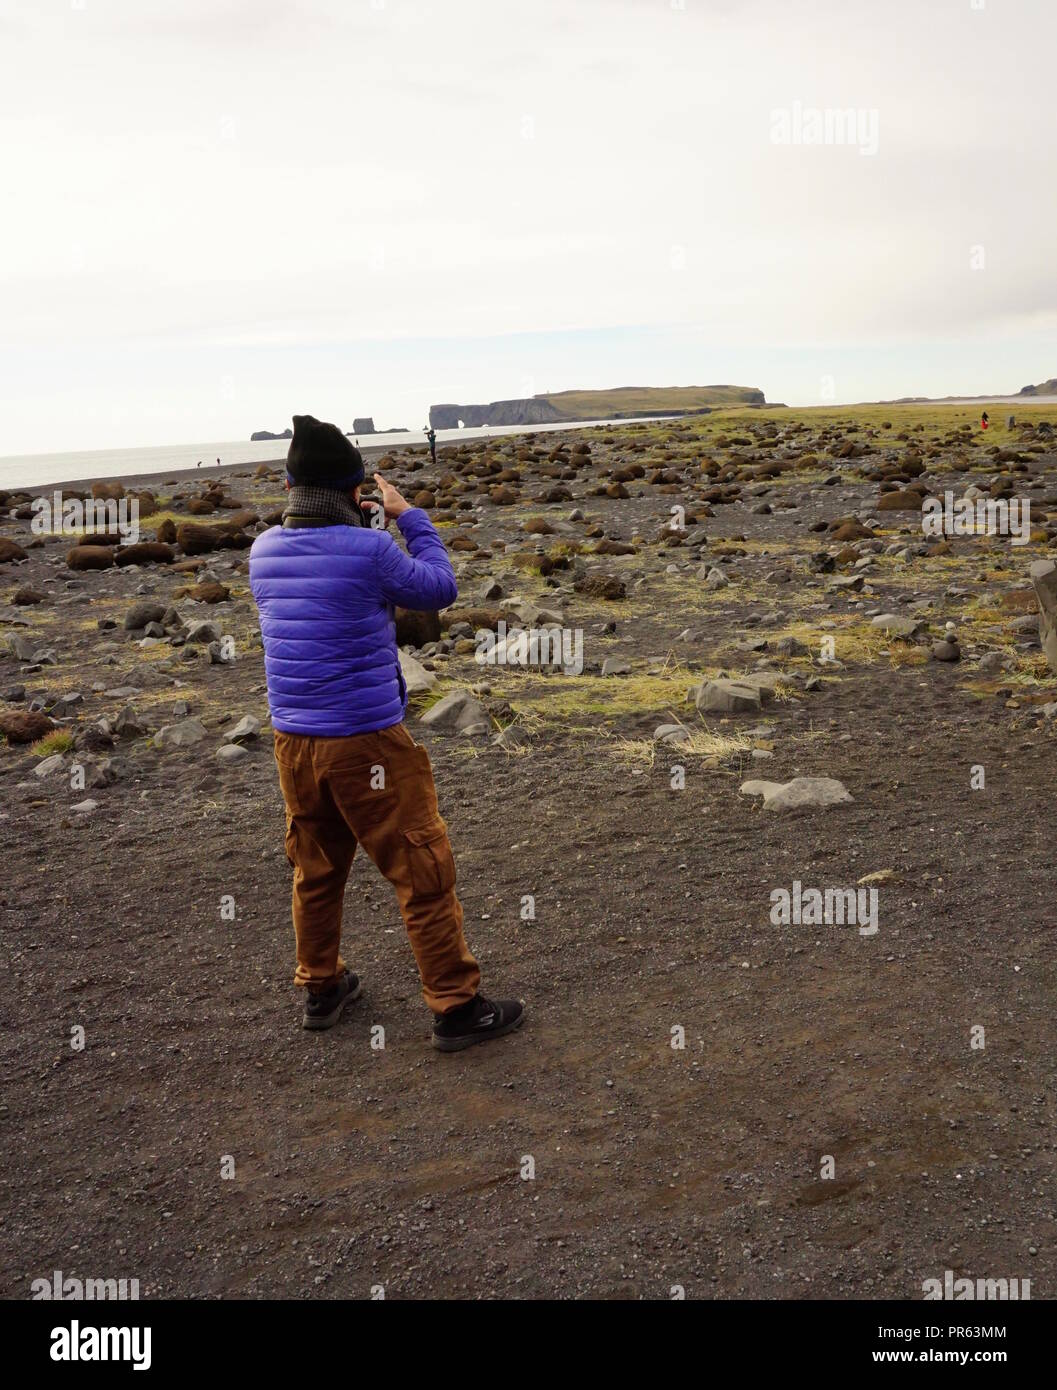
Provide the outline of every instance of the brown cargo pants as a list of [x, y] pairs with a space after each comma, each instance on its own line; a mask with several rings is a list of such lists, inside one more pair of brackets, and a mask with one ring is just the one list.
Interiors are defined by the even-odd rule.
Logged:
[[420, 974], [426, 1003], [435, 1013], [444, 1013], [470, 1000], [477, 991], [481, 974], [463, 936], [463, 911], [455, 892], [455, 865], [444, 822], [439, 813], [430, 760], [425, 748], [415, 743], [402, 722], [376, 732], [342, 737], [315, 737], [275, 732], [275, 753], [287, 816], [286, 853], [294, 868], [292, 908], [297, 950], [296, 984], [320, 991], [340, 979], [345, 967], [340, 951], [344, 890], [358, 843], [394, 887]]

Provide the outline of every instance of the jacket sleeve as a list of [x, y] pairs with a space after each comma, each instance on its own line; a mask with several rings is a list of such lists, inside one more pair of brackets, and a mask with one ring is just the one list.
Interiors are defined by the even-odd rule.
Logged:
[[397, 519], [397, 525], [407, 544], [410, 555], [406, 554], [390, 537], [385, 536], [380, 561], [380, 580], [382, 593], [389, 602], [409, 609], [426, 610], [439, 610], [450, 606], [457, 598], [457, 584], [453, 568], [444, 544], [425, 512], [419, 508], [410, 508]]

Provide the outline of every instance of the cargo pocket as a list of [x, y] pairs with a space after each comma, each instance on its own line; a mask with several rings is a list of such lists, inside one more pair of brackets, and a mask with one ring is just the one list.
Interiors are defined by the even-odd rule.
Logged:
[[296, 867], [295, 853], [297, 838], [292, 814], [288, 809], [285, 814], [286, 830], [285, 829], [284, 847], [287, 860], [291, 867]]
[[425, 826], [403, 832], [407, 843], [411, 882], [415, 897], [432, 898], [449, 891], [454, 887], [456, 876], [455, 866], [444, 821], [439, 818]]

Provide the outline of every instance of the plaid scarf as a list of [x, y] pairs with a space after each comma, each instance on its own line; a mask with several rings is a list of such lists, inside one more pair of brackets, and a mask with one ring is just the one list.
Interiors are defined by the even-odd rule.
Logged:
[[344, 493], [328, 487], [296, 486], [289, 489], [289, 498], [282, 517], [315, 518], [335, 524], [363, 527], [364, 522], [360, 513]]

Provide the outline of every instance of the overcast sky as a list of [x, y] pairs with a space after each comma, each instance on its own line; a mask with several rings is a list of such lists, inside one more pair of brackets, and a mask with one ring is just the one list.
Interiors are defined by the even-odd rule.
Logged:
[[[1057, 373], [1057, 183], [1053, 176], [1057, 7], [1047, 0], [27, 0], [0, 0], [0, 454], [245, 438], [305, 410], [351, 428], [353, 415], [373, 415], [377, 425], [421, 426], [430, 403], [479, 401], [573, 387], [728, 382], [762, 387], [768, 398], [803, 405], [917, 394], [1007, 392]], [[826, 111], [855, 112], [857, 125], [830, 126], [828, 143], [807, 143]]]

